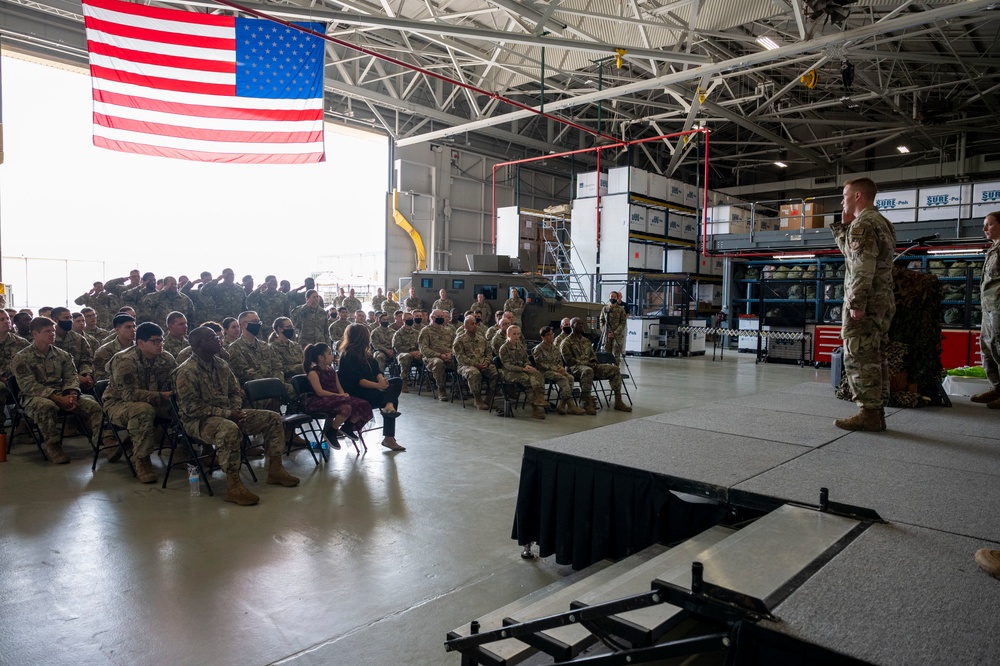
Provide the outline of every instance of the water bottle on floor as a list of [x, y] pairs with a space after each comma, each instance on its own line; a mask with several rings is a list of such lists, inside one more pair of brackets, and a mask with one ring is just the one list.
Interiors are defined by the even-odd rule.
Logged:
[[189, 482], [190, 494], [191, 497], [200, 496], [200, 478], [197, 467], [189, 463], [187, 466]]

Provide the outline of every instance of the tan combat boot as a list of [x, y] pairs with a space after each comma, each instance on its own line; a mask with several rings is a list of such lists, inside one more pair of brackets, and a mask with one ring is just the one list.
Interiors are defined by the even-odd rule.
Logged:
[[46, 444], [44, 448], [46, 455], [53, 464], [66, 464], [70, 462], [70, 458], [65, 453], [62, 448], [61, 443], [54, 443], [50, 444]]
[[268, 473], [266, 483], [274, 485], [281, 485], [285, 487], [293, 487], [298, 485], [300, 481], [299, 478], [295, 477], [288, 473], [283, 466], [280, 454], [268, 456]]
[[567, 400], [568, 413], [572, 415], [582, 415], [586, 414], [585, 410], [577, 405], [573, 400]]
[[475, 407], [480, 410], [489, 410], [489, 405], [483, 400], [481, 396], [477, 395], [475, 398]]
[[558, 414], [562, 415], [566, 415], [569, 410], [568, 404], [568, 400], [562, 398], [558, 403], [556, 410]]
[[224, 499], [228, 502], [232, 502], [242, 506], [249, 506], [259, 503], [259, 497], [248, 490], [244, 485], [240, 477], [238, 468], [236, 471], [226, 473], [227, 481], [227, 487]]
[[152, 467], [151, 463], [150, 456], [135, 457], [135, 468], [138, 482], [145, 484], [157, 483], [157, 477]]
[[596, 401], [593, 396], [589, 396], [584, 398], [584, 413], [588, 415], [597, 415], [596, 405]]
[[615, 411], [632, 412], [632, 407], [625, 404], [622, 399], [620, 392], [615, 392], [615, 402], [613, 408]]
[[854, 416], [847, 419], [839, 419], [835, 421], [835, 426], [844, 430], [853, 431], [878, 432], [882, 430], [882, 427], [878, 409], [860, 408], [859, 412]]
[[116, 462], [122, 457], [121, 448], [113, 434], [108, 433], [104, 437], [101, 443], [101, 447], [106, 456], [108, 462]]
[[532, 404], [532, 418], [539, 419], [545, 419], [545, 411], [543, 407]]
[[405, 374], [402, 378], [402, 384], [401, 393], [409, 393], [409, 387], [408, 389], [409, 380], [409, 376]]
[[545, 390], [541, 387], [532, 389], [533, 395], [532, 394], [533, 403], [532, 401], [533, 406], [541, 407], [544, 408], [550, 406], [545, 396]]
[[983, 392], [975, 395], [970, 398], [971, 401], [975, 403], [984, 404], [990, 403], [1000, 399], [1000, 388], [995, 387]]

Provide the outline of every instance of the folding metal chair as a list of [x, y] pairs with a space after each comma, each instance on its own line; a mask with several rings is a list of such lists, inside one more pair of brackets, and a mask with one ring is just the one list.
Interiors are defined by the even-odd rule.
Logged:
[[[295, 375], [291, 379], [291, 383], [303, 414], [309, 417], [314, 424], [319, 421], [326, 421], [329, 417], [328, 413], [308, 410], [305, 406], [305, 398], [314, 394], [306, 374]], [[320, 454], [324, 460], [328, 460], [328, 453], [324, 450], [320, 448]], [[358, 446], [358, 442], [349, 439], [353, 444], [358, 454], [361, 452]], [[367, 452], [367, 447], [359, 431], [359, 440]]]
[[[104, 407], [103, 396], [110, 383], [110, 380], [101, 380], [95, 383], [94, 390], [95, 398], [102, 408], [103, 416], [101, 427], [97, 436], [98, 445], [95, 450], [92, 466], [92, 471], [96, 471], [96, 466], [100, 453], [109, 448], [119, 448], [122, 456], [131, 470], [133, 477], [137, 476], [131, 457], [125, 446], [124, 440], [119, 432], [128, 429], [123, 426], [120, 427], [114, 424]], [[116, 444], [107, 446], [103, 445], [103, 434], [106, 427], [116, 439]]]
[[[597, 359], [599, 364], [609, 364], [618, 366], [612, 353], [603, 352], [596, 352]], [[633, 404], [627, 386], [626, 381], [630, 376], [622, 372], [621, 377], [622, 392], [623, 391], [630, 404]], [[601, 380], [601, 389], [608, 407], [611, 406], [610, 400], [611, 390], [605, 385], [603, 380]]]
[[502, 411], [498, 409], [497, 412], [499, 416], [508, 417], [513, 417], [513, 409], [517, 406], [523, 392], [526, 398], [526, 396], [519, 384], [508, 382], [504, 379], [502, 371], [503, 365], [498, 355], [493, 358], [493, 364], [497, 371], [497, 378], [493, 397], [491, 403], [491, 412], [493, 407], [492, 403], [496, 401], [498, 394], [502, 401]]
[[[40, 429], [29, 416], [23, 406], [19, 386], [15, 377], [11, 375], [7, 380], [7, 387], [15, 404], [14, 415], [12, 421], [12, 436], [8, 439], [7, 454], [11, 451], [17, 427], [23, 419], [44, 460], [48, 460], [44, 450], [44, 436]], [[92, 448], [97, 451], [92, 432], [82, 416], [74, 412], [70, 412], [60, 409], [57, 413], [57, 419], [60, 424], [60, 444], [64, 440], [67, 419], [74, 419], [80, 432], [84, 434]]]
[[[283, 382], [276, 378], [266, 378], [246, 382], [243, 389], [251, 406], [255, 406], [258, 402], [269, 401], [276, 401], [279, 406], [278, 412], [281, 417], [283, 427], [291, 429], [292, 433], [299, 432], [307, 441], [311, 435], [317, 443], [322, 441], [322, 433], [316, 430], [313, 417], [291, 407], [287, 398], [287, 394]], [[301, 445], [297, 447], [308, 450], [316, 465], [319, 465], [319, 460], [316, 456], [314, 447], [310, 445]], [[294, 444], [290, 438], [286, 445], [285, 455], [290, 455]], [[282, 406], [285, 411], [281, 411]]]

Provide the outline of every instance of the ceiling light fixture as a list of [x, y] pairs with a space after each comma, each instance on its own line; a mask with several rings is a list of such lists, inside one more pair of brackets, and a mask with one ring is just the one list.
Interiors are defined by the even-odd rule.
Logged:
[[771, 38], [766, 36], [756, 38], [756, 42], [767, 50], [775, 50], [780, 48], [779, 44]]
[[775, 165], [781, 168], [787, 168], [787, 164], [781, 161], [775, 161], [774, 164]]
[[773, 259], [782, 260], [792, 260], [807, 259], [811, 259], [815, 258], [816, 254], [787, 254], [785, 255], [775, 255]]
[[853, 110], [860, 108], [860, 104], [849, 97], [845, 96], [841, 97], [839, 101], [848, 109]]
[[952, 249], [928, 250], [926, 254], [939, 255], [954, 255], [981, 254], [985, 251], [983, 249], [965, 248], [963, 249]]
[[898, 153], [905, 154], [911, 153], [908, 147], [904, 145], [899, 145], [901, 146], [897, 146]]

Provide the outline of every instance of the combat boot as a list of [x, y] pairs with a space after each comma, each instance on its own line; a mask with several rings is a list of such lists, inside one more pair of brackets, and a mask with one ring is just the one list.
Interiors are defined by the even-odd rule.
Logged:
[[46, 444], [44, 447], [46, 455], [53, 464], [66, 464], [70, 462], [70, 458], [65, 453], [62, 448], [61, 443], [55, 443], [51, 444]]
[[970, 399], [973, 403], [986, 404], [991, 403], [1000, 399], [1000, 388], [994, 387], [987, 391], [974, 395]]
[[244, 486], [237, 467], [236, 471], [226, 473], [227, 481], [227, 488], [224, 500], [228, 502], [232, 502], [242, 506], [249, 506], [259, 503], [259, 497], [251, 492]]
[[854, 431], [877, 432], [881, 431], [882, 427], [878, 409], [860, 408], [859, 412], [855, 416], [845, 419], [839, 419], [835, 421], [835, 426], [842, 429], [850, 431]]
[[409, 377], [408, 373], [401, 377], [402, 381], [402, 385], [401, 392], [404, 393], [409, 393], [409, 387], [408, 389], [409, 381]]
[[153, 470], [151, 463], [150, 456], [135, 457], [135, 468], [138, 481], [144, 484], [157, 483], [157, 477]]
[[489, 410], [489, 405], [483, 400], [481, 396], [477, 395], [475, 398], [475, 407], [480, 410]]
[[445, 389], [440, 389], [438, 392], [438, 400], [442, 402], [448, 402], [450, 399], [448, 394]]
[[615, 402], [613, 408], [616, 411], [628, 412], [632, 412], [632, 407], [625, 404], [622, 399], [620, 392], [615, 392]]
[[1000, 399], [996, 399], [986, 404], [987, 408], [992, 409], [1000, 409]]
[[546, 400], [545, 393], [544, 389], [539, 387], [532, 389], [533, 395], [532, 394], [533, 403], [532, 401], [533, 406], [545, 408], [549, 405], [548, 401]]
[[101, 442], [101, 446], [107, 458], [108, 462], [112, 463], [117, 461], [121, 458], [122, 452], [117, 439], [111, 433], [105, 435]]
[[569, 411], [568, 406], [568, 400], [562, 398], [558, 403], [556, 410], [558, 414], [562, 415], [566, 415]]
[[586, 414], [585, 410], [580, 407], [572, 400], [567, 400], [568, 413], [572, 415], [582, 415]]
[[585, 403], [584, 412], [585, 414], [594, 416], [597, 414], [596, 407], [596, 400], [593, 396], [584, 398], [584, 405]]
[[281, 485], [285, 487], [293, 487], [298, 485], [300, 481], [299, 478], [295, 477], [288, 473], [283, 466], [280, 454], [269, 456], [268, 463], [268, 473], [266, 483], [274, 485]]
[[532, 418], [539, 419], [545, 419], [545, 412], [544, 407], [532, 404]]

